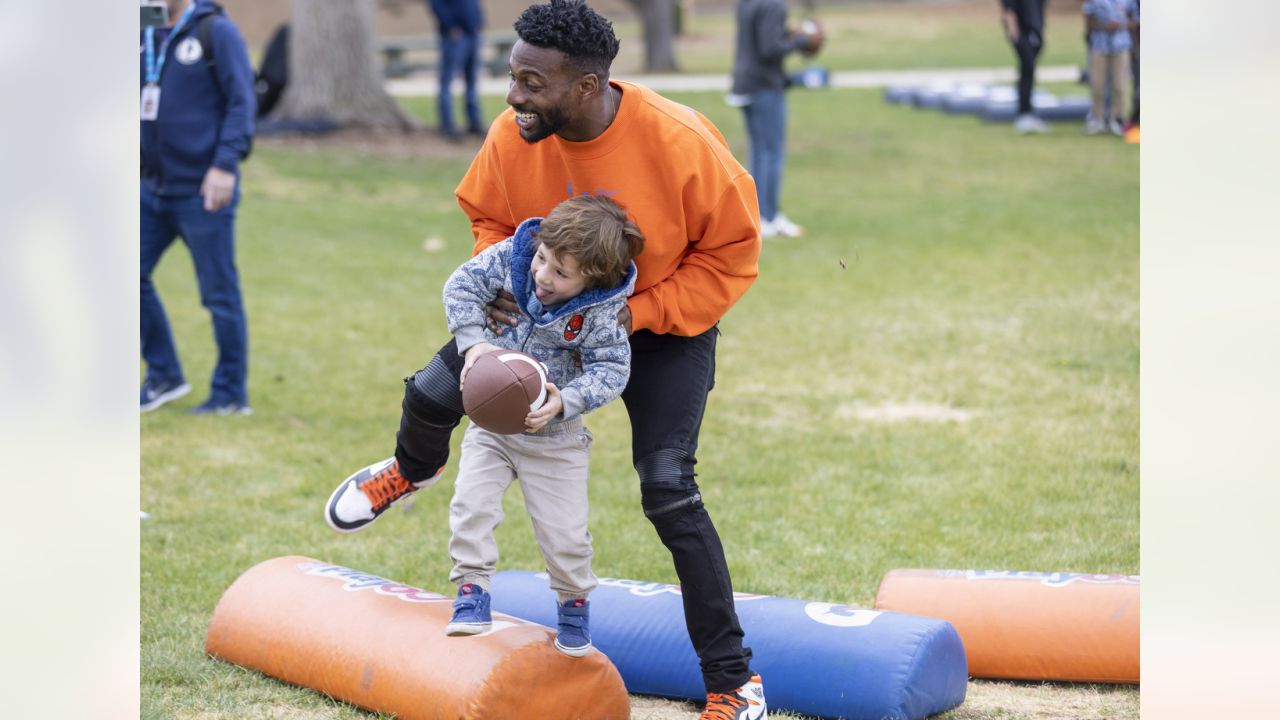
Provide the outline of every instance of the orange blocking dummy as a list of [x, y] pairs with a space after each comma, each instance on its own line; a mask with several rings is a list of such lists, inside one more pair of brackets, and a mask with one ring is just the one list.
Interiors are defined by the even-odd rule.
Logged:
[[394, 714], [403, 720], [426, 718], [434, 720], [521, 717], [563, 717], [624, 720], [629, 717], [629, 700], [622, 679], [611, 662], [597, 650], [581, 658], [571, 658], [554, 649], [554, 630], [495, 612], [492, 631], [470, 637], [447, 637], [444, 632], [452, 614], [451, 598], [393, 582], [383, 578], [299, 556], [288, 556], [262, 562], [242, 574], [221, 597], [210, 621], [205, 648], [210, 655], [375, 711]]
[[874, 608], [943, 619], [954, 625], [964, 644], [971, 677], [1121, 683], [1139, 683], [1139, 648], [1140, 580], [1138, 576], [1006, 571], [898, 569], [890, 571], [881, 581]]

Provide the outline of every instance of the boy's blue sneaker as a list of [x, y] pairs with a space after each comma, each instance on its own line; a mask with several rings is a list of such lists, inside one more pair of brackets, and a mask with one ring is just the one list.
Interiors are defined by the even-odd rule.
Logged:
[[171, 381], [147, 379], [141, 387], [140, 396], [140, 412], [148, 412], [156, 409], [168, 402], [182, 397], [190, 392], [191, 386], [182, 380]]
[[588, 653], [592, 647], [589, 628], [589, 602], [585, 599], [573, 599], [557, 606], [558, 626], [555, 646], [560, 652], [573, 657], [581, 657]]
[[492, 622], [490, 606], [491, 602], [491, 595], [477, 584], [467, 583], [459, 586], [458, 595], [453, 604], [454, 611], [451, 621], [446, 628], [446, 634], [450, 636], [471, 635], [482, 633], [490, 629]]

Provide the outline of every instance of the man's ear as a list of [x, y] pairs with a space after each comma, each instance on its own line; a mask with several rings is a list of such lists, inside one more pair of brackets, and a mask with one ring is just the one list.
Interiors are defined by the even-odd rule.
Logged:
[[600, 92], [602, 87], [599, 76], [595, 73], [585, 73], [578, 78], [576, 86], [580, 96], [584, 101], [589, 99]]

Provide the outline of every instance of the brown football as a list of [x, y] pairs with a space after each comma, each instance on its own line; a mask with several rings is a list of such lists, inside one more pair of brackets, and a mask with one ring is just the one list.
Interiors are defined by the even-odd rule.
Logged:
[[542, 364], [531, 356], [518, 351], [501, 349], [482, 354], [468, 371], [462, 391], [464, 410], [472, 422], [484, 429], [501, 434], [516, 434], [525, 431], [524, 420], [528, 413], [540, 406], [545, 399], [546, 369]]

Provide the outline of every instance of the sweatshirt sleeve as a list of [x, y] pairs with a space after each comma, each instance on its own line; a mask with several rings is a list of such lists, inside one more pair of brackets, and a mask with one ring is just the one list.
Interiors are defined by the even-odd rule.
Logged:
[[754, 182], [749, 174], [742, 171], [714, 204], [688, 228], [689, 237], [695, 238], [680, 265], [669, 277], [632, 296], [628, 303], [634, 330], [647, 329], [659, 334], [698, 335], [715, 325], [748, 289], [759, 274], [758, 263], [761, 246], [757, 198]]
[[560, 390], [563, 405], [562, 416], [567, 419], [596, 410], [619, 396], [628, 383], [630, 368], [630, 343], [625, 330], [616, 323], [616, 315], [622, 304], [609, 303], [592, 314], [592, 323], [587, 337], [579, 347], [583, 370], [582, 374]]
[[473, 254], [478, 254], [483, 250], [513, 235], [518, 224], [511, 211], [503, 184], [494, 180], [502, 177], [501, 163], [491, 138], [487, 138], [455, 191], [457, 202], [470, 219], [474, 239]]
[[224, 17], [217, 17], [212, 22], [210, 41], [214, 44], [215, 74], [226, 100], [226, 109], [222, 121], [218, 144], [214, 155], [213, 166], [229, 172], [235, 172], [238, 164], [249, 152], [256, 114], [256, 97], [254, 89], [254, 76], [244, 39], [234, 24]]
[[458, 352], [463, 354], [469, 348], [485, 339], [485, 328], [487, 313], [485, 306], [495, 298], [504, 285], [509, 273], [511, 243], [503, 243], [489, 248], [460, 265], [444, 284], [443, 300], [448, 328], [456, 339]]

